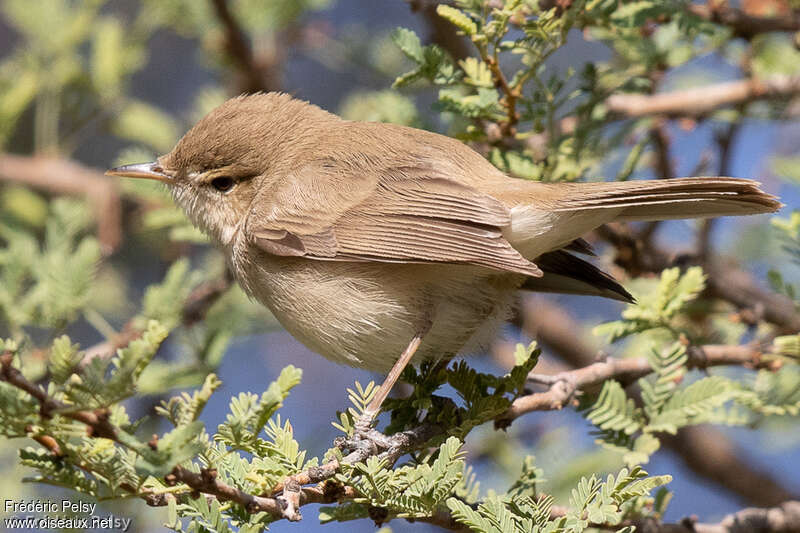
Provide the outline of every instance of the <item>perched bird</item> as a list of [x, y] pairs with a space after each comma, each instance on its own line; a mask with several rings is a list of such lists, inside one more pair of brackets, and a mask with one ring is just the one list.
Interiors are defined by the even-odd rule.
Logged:
[[631, 296], [611, 277], [571, 253], [591, 251], [581, 236], [605, 223], [768, 213], [781, 207], [776, 198], [761, 191], [755, 181], [723, 177], [588, 183], [542, 183], [510, 178], [462, 142], [434, 133], [390, 124], [349, 121], [285, 94], [269, 93], [232, 98], [199, 121], [170, 152], [154, 162], [124, 166], [107, 171], [111, 175], [155, 179], [166, 183], [179, 207], [221, 248], [236, 279], [248, 294], [268, 307], [289, 333], [315, 351], [336, 362], [382, 372], [393, 369], [368, 410], [374, 415], [404, 366], [412, 359], [444, 358], [483, 347], [509, 315], [518, 289], [604, 296], [629, 302]]

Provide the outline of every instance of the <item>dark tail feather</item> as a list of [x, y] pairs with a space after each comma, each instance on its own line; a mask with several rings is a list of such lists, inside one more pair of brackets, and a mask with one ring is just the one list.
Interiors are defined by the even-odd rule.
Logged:
[[563, 248], [563, 249], [586, 255], [593, 256], [597, 256], [591, 244], [582, 238], [578, 238], [573, 241]]
[[520, 289], [540, 292], [552, 292], [559, 293], [601, 296], [625, 302], [632, 303], [635, 299], [620, 284], [609, 275], [591, 264], [563, 250], [559, 250], [543, 254], [536, 259], [536, 263], [544, 273], [543, 277], [536, 278], [528, 277]]

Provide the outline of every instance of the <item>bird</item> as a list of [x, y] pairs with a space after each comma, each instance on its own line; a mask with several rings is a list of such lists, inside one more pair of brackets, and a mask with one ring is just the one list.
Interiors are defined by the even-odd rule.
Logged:
[[762, 191], [756, 181], [725, 177], [684, 178], [609, 182], [544, 183], [507, 176], [465, 143], [433, 132], [387, 123], [350, 121], [284, 93], [270, 92], [233, 97], [199, 120], [168, 153], [151, 162], [126, 165], [108, 170], [109, 175], [157, 180], [165, 183], [176, 203], [225, 255], [230, 272], [249, 296], [268, 307], [285, 329], [310, 349], [335, 362], [388, 374], [365, 412], [360, 428], [369, 427], [406, 364], [430, 359], [444, 360], [484, 348], [511, 314], [519, 290], [602, 296], [630, 303], [631, 295], [613, 278], [577, 255], [591, 254], [591, 248], [581, 236], [609, 222], [646, 221], [770, 213], [782, 207], [777, 198]]

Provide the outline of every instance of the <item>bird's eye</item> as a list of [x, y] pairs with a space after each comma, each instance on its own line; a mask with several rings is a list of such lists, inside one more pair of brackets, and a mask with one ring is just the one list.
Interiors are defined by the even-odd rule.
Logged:
[[235, 184], [235, 182], [232, 178], [223, 176], [215, 178], [211, 181], [211, 185], [218, 191], [223, 192], [227, 192], [231, 190]]

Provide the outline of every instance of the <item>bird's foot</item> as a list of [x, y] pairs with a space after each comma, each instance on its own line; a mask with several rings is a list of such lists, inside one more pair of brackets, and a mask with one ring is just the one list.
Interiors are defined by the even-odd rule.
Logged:
[[344, 452], [367, 456], [376, 455], [393, 447], [394, 444], [391, 438], [371, 427], [375, 417], [365, 413], [356, 422], [352, 436], [340, 440], [336, 445]]
[[371, 409], [368, 408], [361, 414], [355, 422], [354, 427], [354, 435], [365, 434], [372, 430], [372, 426], [377, 416], [377, 412], [375, 412]]

